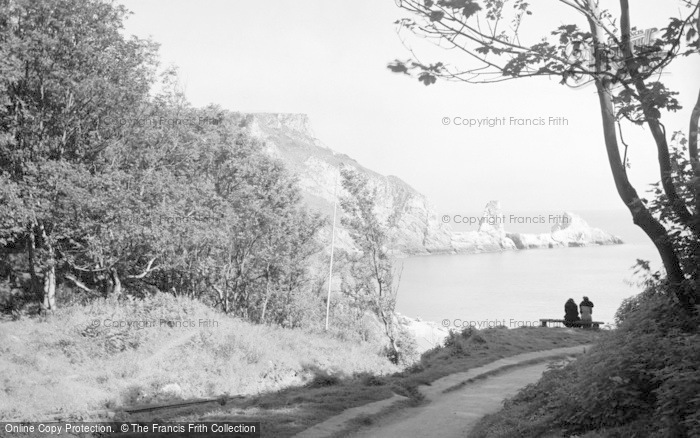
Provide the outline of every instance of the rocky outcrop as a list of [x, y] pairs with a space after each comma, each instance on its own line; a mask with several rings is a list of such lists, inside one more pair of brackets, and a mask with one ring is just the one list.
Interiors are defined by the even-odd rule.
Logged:
[[470, 253], [493, 252], [516, 249], [514, 242], [510, 239], [506, 237], [502, 238], [485, 233], [481, 233], [477, 231], [469, 232], [454, 232], [452, 235], [451, 245], [455, 253]]
[[501, 206], [499, 201], [490, 201], [486, 206], [483, 214], [481, 218], [478, 230], [481, 233], [485, 233], [501, 237], [505, 237], [506, 234], [505, 229], [505, 217], [502, 212]]
[[513, 241], [517, 249], [549, 248], [562, 247], [576, 247], [592, 245], [603, 245], [622, 244], [623, 242], [619, 237], [609, 234], [600, 229], [592, 227], [585, 222], [582, 218], [570, 212], [564, 212], [559, 222], [553, 226], [550, 233], [542, 234], [507, 233], [507, 237]]
[[[392, 236], [392, 251], [397, 255], [488, 252], [519, 249], [621, 243], [619, 239], [589, 226], [580, 218], [570, 213], [564, 213], [572, 221], [546, 234], [507, 233], [499, 201], [493, 201], [488, 204], [481, 219], [478, 231], [456, 232], [442, 222], [426, 198], [398, 177], [382, 175], [364, 167], [348, 156], [334, 152], [315, 137], [307, 116], [303, 114], [237, 114], [238, 124], [252, 136], [262, 141], [267, 154], [283, 161], [288, 169], [297, 177], [306, 203], [309, 207], [331, 217], [337, 188], [337, 195], [342, 195], [338, 180], [339, 168], [349, 166], [366, 175], [377, 194], [378, 217], [385, 219], [392, 215], [399, 218]], [[354, 246], [349, 234], [340, 224], [340, 216], [337, 220], [336, 247], [353, 251]], [[324, 230], [326, 240], [330, 241], [330, 228]], [[338, 213], [342, 216], [342, 209], [338, 208]]]
[[444, 345], [445, 338], [449, 335], [449, 329], [435, 322], [422, 320], [419, 318], [411, 318], [396, 312], [396, 321], [401, 329], [405, 330], [413, 336], [416, 341], [416, 349], [421, 354], [435, 347]]
[[508, 238], [505, 230], [504, 217], [499, 201], [490, 201], [486, 206], [483, 214], [479, 221], [479, 226], [478, 231], [464, 232], [452, 232], [451, 244], [456, 253], [463, 253], [491, 252], [516, 249], [514, 242]]

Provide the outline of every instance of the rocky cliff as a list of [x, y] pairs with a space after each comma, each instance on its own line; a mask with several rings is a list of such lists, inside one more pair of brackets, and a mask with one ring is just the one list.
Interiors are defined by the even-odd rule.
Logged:
[[[453, 232], [450, 227], [442, 222], [426, 198], [398, 177], [381, 175], [364, 167], [348, 156], [334, 152], [315, 137], [307, 116], [302, 114], [239, 114], [239, 125], [248, 131], [250, 135], [264, 142], [266, 152], [271, 156], [281, 159], [297, 177], [308, 207], [332, 217], [338, 168], [350, 166], [368, 176], [371, 185], [377, 189], [378, 214], [382, 219], [398, 213], [399, 220], [393, 236], [393, 251], [398, 255], [445, 253], [467, 253], [594, 244], [622, 243], [619, 239], [589, 226], [580, 218], [570, 213], [564, 213], [571, 220], [550, 233], [540, 235], [507, 233], [502, 222], [492, 220], [501, 215], [500, 205], [496, 200], [488, 204], [481, 221], [479, 230], [470, 232]], [[353, 245], [348, 232], [341, 227], [339, 218], [336, 239], [337, 248], [352, 249]], [[339, 217], [343, 211], [338, 208]], [[327, 238], [331, 230], [326, 230]]]
[[[347, 155], [336, 153], [315, 138], [307, 116], [302, 114], [241, 114], [241, 125], [253, 136], [263, 141], [268, 154], [284, 161], [287, 167], [298, 177], [305, 201], [310, 207], [332, 217], [336, 183], [340, 167], [350, 166], [368, 176], [370, 184], [377, 189], [378, 216], [385, 218], [398, 211], [399, 220], [393, 237], [394, 245], [393, 250], [399, 254], [422, 254], [444, 252], [451, 252], [451, 232], [439, 219], [425, 197], [396, 176], [384, 176], [362, 166]], [[342, 211], [339, 206], [338, 213], [336, 241], [337, 247], [348, 249], [353, 248], [350, 236], [339, 224]], [[341, 190], [338, 180], [339, 194]]]

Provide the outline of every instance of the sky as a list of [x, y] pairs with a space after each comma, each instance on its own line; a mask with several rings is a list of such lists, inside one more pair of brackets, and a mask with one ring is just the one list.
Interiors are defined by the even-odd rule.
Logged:
[[[263, 2], [232, 0], [121, 0], [134, 13], [126, 23], [126, 32], [158, 41], [163, 65], [177, 65], [187, 97], [196, 107], [214, 103], [233, 111], [307, 113], [317, 138], [334, 150], [346, 154], [379, 173], [396, 175], [427, 196], [440, 214], [480, 211], [489, 200], [497, 199], [508, 211], [625, 210], [615, 190], [605, 152], [597, 98], [593, 85], [576, 89], [559, 85], [557, 79], [540, 78], [479, 85], [439, 81], [428, 88], [411, 77], [390, 72], [386, 67], [392, 60], [410, 58], [393, 22], [408, 15], [391, 0], [267, 0]], [[668, 131], [686, 130], [693, 98], [697, 97], [700, 64], [697, 58], [680, 60], [663, 79], [672, 88], [679, 91], [684, 110], [663, 119]], [[658, 179], [655, 148], [647, 129], [625, 126], [625, 139], [630, 146], [630, 177], [640, 193]], [[533, 7], [532, 22], [523, 28], [524, 36], [533, 36], [578, 19], [555, 1], [539, 0]], [[667, 17], [680, 15], [676, 0], [636, 0], [632, 4], [632, 23], [640, 28], [663, 27]], [[454, 119], [485, 118], [567, 118], [568, 126], [455, 126]], [[424, 41], [406, 36], [408, 44], [432, 63], [454, 55], [428, 46]], [[601, 1], [612, 6], [617, 2]]]

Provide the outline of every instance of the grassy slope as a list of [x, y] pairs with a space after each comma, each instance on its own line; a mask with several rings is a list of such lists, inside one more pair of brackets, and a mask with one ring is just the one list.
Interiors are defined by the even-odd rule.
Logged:
[[622, 321], [615, 330], [608, 332], [586, 355], [562, 368], [549, 370], [538, 383], [522, 390], [506, 403], [501, 411], [485, 417], [477, 425], [469, 436], [488, 438], [530, 437], [553, 438], [576, 435], [582, 438], [623, 437], [700, 437], [700, 374], [697, 367], [700, 359], [700, 317], [687, 313], [659, 287], [649, 289], [621, 307]]
[[[394, 392], [418, 399], [415, 387], [452, 373], [479, 366], [497, 359], [529, 351], [542, 350], [591, 342], [596, 333], [567, 329], [491, 329], [454, 337], [450, 346], [425, 352], [419, 364], [400, 372], [380, 355], [378, 345], [341, 341], [328, 334], [255, 325], [225, 316], [189, 299], [161, 295], [145, 301], [121, 302], [103, 300], [87, 306], [74, 306], [60, 310], [48, 319], [30, 319], [0, 323], [0, 394], [0, 420], [14, 419], [35, 420], [56, 412], [63, 412], [67, 418], [78, 418], [91, 410], [203, 397], [215, 397], [225, 394], [245, 396], [229, 399], [224, 407], [216, 403], [121, 417], [131, 420], [144, 419], [262, 421], [264, 436], [290, 436], [347, 408], [390, 397]], [[141, 329], [104, 327], [105, 320], [156, 321], [156, 326]], [[200, 320], [217, 320], [218, 328], [170, 328], [159, 321], [193, 321], [197, 326]], [[183, 390], [180, 394], [163, 395], [160, 389], [174, 382]], [[97, 327], [90, 327], [95, 319], [103, 322]]]
[[[226, 406], [207, 405], [158, 412], [158, 418], [174, 421], [261, 421], [263, 437], [289, 437], [346, 409], [390, 397], [394, 392], [411, 398], [413, 403], [421, 403], [419, 393], [414, 389], [421, 384], [426, 384], [446, 375], [480, 366], [498, 359], [530, 351], [544, 350], [592, 342], [602, 333], [569, 329], [528, 328], [510, 330], [503, 328], [472, 332], [464, 336], [456, 336], [451, 346], [432, 350], [424, 354], [420, 362], [411, 368], [391, 375], [367, 374], [335, 379], [331, 377], [318, 376], [312, 383], [303, 387], [291, 387], [282, 391], [267, 393], [239, 400], [229, 400]], [[153, 418], [153, 413], [124, 417], [125, 420], [149, 420]]]
[[[186, 398], [215, 397], [224, 394], [255, 394], [306, 382], [320, 370], [345, 375], [366, 371], [391, 372], [398, 370], [378, 355], [379, 346], [342, 341], [321, 333], [254, 325], [218, 313], [195, 301], [162, 295], [146, 301], [120, 302], [101, 300], [85, 307], [77, 306], [61, 309], [49, 319], [26, 319], [10, 322], [0, 322], [0, 395], [0, 420], [19, 418], [27, 420], [45, 418], [48, 414], [58, 412], [77, 414], [92, 410]], [[104, 327], [104, 320], [155, 321], [157, 327], [131, 328]], [[169, 327], [165, 321], [193, 321], [198, 326], [200, 319], [218, 321], [218, 327], [205, 328]], [[182, 394], [162, 395], [159, 390], [169, 383], [179, 384]], [[95, 320], [102, 321], [99, 327], [90, 327]]]

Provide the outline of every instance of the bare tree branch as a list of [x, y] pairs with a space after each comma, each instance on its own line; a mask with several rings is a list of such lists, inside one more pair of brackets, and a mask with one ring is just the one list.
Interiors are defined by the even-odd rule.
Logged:
[[92, 294], [98, 294], [98, 292], [93, 289], [90, 288], [72, 274], [69, 273], [65, 275], [64, 274], [64, 278], [71, 281], [73, 283], [79, 288], [83, 290]]
[[158, 256], [154, 257], [148, 262], [147, 266], [143, 272], [139, 274], [135, 275], [130, 275], [125, 278], [129, 279], [141, 279], [143, 278], [152, 272], [157, 270], [161, 268], [159, 267], [151, 268], [153, 264], [157, 257]]

